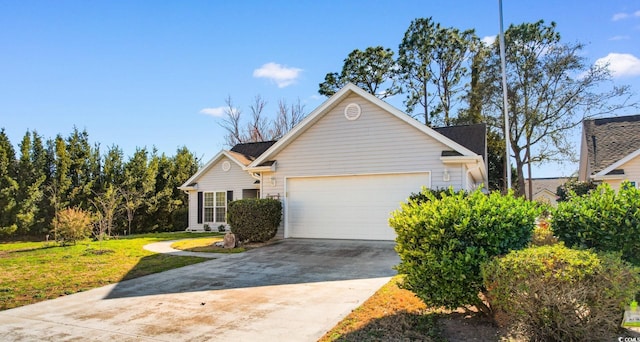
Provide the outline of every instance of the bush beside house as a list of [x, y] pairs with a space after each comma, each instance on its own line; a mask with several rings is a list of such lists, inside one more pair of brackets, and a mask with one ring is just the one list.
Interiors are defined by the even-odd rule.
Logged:
[[413, 292], [429, 306], [455, 308], [471, 305], [488, 310], [478, 295], [484, 288], [480, 268], [481, 264], [494, 256], [505, 254], [511, 250], [523, 248], [529, 243], [536, 218], [542, 210], [539, 206], [522, 198], [517, 198], [511, 193], [504, 195], [493, 193], [488, 196], [479, 191], [468, 194], [451, 190], [443, 193], [424, 190], [422, 196], [416, 196], [391, 215], [390, 224], [397, 233], [396, 248], [401, 260], [396, 270], [405, 275], [403, 287]]
[[248, 242], [264, 242], [270, 240], [275, 236], [282, 217], [282, 205], [280, 201], [275, 199], [243, 199], [231, 202], [228, 206], [227, 221], [231, 228], [231, 232], [235, 234], [237, 241]]

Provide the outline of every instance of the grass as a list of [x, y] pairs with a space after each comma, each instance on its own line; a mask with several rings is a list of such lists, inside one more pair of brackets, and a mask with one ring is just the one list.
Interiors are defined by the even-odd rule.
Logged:
[[52, 242], [0, 242], [0, 311], [50, 299], [129, 279], [201, 262], [209, 259], [196, 257], [174, 256], [154, 253], [143, 249], [144, 245], [154, 242], [194, 237], [193, 233], [158, 233], [152, 234], [133, 235], [101, 242], [86, 240], [70, 246], [61, 247]]
[[214, 246], [215, 242], [223, 241], [223, 237], [206, 237], [204, 238], [200, 238], [183, 240], [175, 242], [171, 246], [172, 248], [187, 251], [197, 252], [218, 253], [240, 253], [245, 251], [245, 247], [238, 247], [230, 249]]
[[401, 280], [401, 276], [396, 276], [359, 307], [353, 311], [337, 325], [320, 339], [319, 342], [340, 341], [374, 341], [397, 340], [436, 341], [442, 340], [437, 323], [438, 313], [429, 311], [423, 302], [411, 292], [399, 288], [397, 284]]

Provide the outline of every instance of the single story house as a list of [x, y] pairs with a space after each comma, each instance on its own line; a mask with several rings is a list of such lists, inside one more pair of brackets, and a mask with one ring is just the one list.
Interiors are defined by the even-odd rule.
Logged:
[[633, 186], [638, 186], [640, 179], [640, 115], [633, 115], [598, 119], [584, 120], [581, 147], [579, 171], [579, 181], [588, 181], [604, 182], [610, 184], [614, 189], [618, 189], [623, 180], [629, 180]]
[[387, 225], [390, 214], [412, 193], [419, 192], [422, 187], [473, 190], [487, 183], [486, 146], [486, 128], [484, 124], [432, 129], [392, 106], [352, 84], [348, 84], [314, 110], [301, 122], [278, 141], [238, 144], [230, 150], [222, 150], [179, 188], [189, 193], [189, 230], [202, 230], [204, 223], [214, 227], [225, 223], [226, 205], [228, 201], [249, 197], [276, 198], [283, 202], [283, 220], [277, 237], [383, 240], [395, 240], [395, 232]]
[[553, 206], [557, 206], [557, 188], [572, 179], [568, 177], [552, 177], [548, 178], [531, 178], [532, 194], [532, 198], [529, 198], [529, 179], [525, 179], [525, 195], [527, 199], [543, 203], [547, 203]]

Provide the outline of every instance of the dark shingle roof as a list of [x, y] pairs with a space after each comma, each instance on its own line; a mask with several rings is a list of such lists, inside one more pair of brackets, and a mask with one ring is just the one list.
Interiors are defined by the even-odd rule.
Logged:
[[598, 119], [584, 120], [583, 125], [583, 133], [587, 145], [588, 161], [592, 174], [599, 172], [640, 148], [640, 115], [635, 115], [631, 116], [626, 116]]
[[475, 153], [482, 156], [486, 159], [486, 123], [479, 123], [481, 124], [453, 126], [434, 128], [434, 130]]
[[259, 157], [263, 153], [274, 144], [278, 141], [267, 141], [265, 142], [261, 142], [241, 143], [236, 145], [232, 147], [230, 151], [242, 154], [248, 159], [252, 161]]

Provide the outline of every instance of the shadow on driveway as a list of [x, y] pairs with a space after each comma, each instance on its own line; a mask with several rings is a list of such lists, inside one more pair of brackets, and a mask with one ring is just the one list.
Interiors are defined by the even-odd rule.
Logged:
[[400, 262], [394, 248], [395, 243], [391, 241], [318, 240], [314, 239], [286, 239], [273, 244], [238, 254], [223, 255], [217, 259], [118, 283], [104, 299], [227, 289], [346, 280], [377, 278], [394, 276], [397, 272], [392, 268]]

